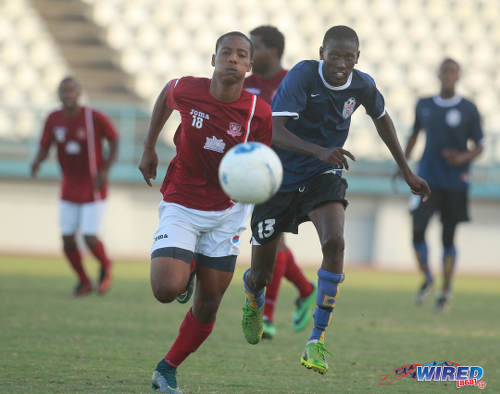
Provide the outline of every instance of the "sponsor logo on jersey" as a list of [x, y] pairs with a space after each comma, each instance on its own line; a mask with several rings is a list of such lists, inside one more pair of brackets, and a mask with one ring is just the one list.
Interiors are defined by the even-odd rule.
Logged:
[[71, 155], [75, 155], [80, 153], [81, 152], [81, 148], [79, 143], [76, 141], [68, 141], [65, 146], [65, 150], [67, 154]]
[[230, 122], [229, 125], [229, 126], [226, 132], [231, 136], [233, 137], [237, 137], [242, 135], [241, 126], [240, 124], [234, 122]]
[[204, 147], [204, 149], [211, 150], [219, 153], [223, 153], [225, 148], [225, 142], [221, 139], [219, 139], [214, 136], [210, 137], [206, 137], [206, 141]]
[[238, 243], [240, 238], [239, 235], [234, 235], [236, 236], [233, 236], [232, 240], [232, 244], [236, 244]]
[[342, 112], [342, 116], [346, 119], [350, 117], [354, 111], [356, 104], [356, 100], [354, 97], [350, 97], [344, 104], [343, 110]]
[[446, 124], [450, 127], [456, 127], [460, 124], [461, 120], [461, 114], [459, 110], [455, 109], [450, 109], [446, 114], [445, 118]]
[[57, 142], [61, 143], [65, 141], [67, 131], [65, 127], [58, 126], [54, 128], [54, 135]]
[[201, 129], [203, 126], [203, 120], [208, 120], [210, 119], [209, 115], [203, 112], [193, 109], [191, 109], [190, 114], [192, 117], [192, 126], [198, 128], [196, 129]]
[[191, 109], [190, 114], [190, 115], [200, 117], [204, 119], [209, 120], [210, 118], [209, 114], [207, 114], [203, 112], [193, 109]]

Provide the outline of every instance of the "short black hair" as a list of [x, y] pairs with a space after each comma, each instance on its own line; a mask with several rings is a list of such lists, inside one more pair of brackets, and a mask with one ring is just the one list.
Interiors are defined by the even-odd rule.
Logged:
[[341, 40], [348, 40], [353, 41], [359, 48], [359, 39], [356, 32], [351, 28], [347, 26], [341, 25], [337, 25], [339, 26], [334, 26], [328, 29], [324, 36], [323, 41], [323, 47], [325, 47], [327, 41], [334, 40], [340, 41]]
[[71, 76], [67, 76], [63, 78], [59, 84], [58, 88], [59, 90], [62, 86], [64, 84], [67, 82], [71, 82], [75, 83], [80, 90], [81, 86], [79, 82], [75, 77]]
[[253, 59], [254, 51], [254, 46], [251, 40], [243, 33], [239, 31], [232, 31], [222, 35], [217, 39], [215, 49], [216, 54], [218, 52], [217, 51], [223, 39], [224, 39], [231, 36], [238, 36], [247, 40], [250, 46], [250, 59]]
[[250, 34], [260, 37], [262, 41], [267, 48], [274, 48], [277, 50], [280, 60], [284, 52], [285, 40], [284, 36], [276, 27], [269, 25], [264, 25], [256, 28], [251, 31], [250, 30]]
[[460, 66], [458, 62], [454, 59], [450, 57], [447, 57], [441, 62], [440, 67], [441, 68], [447, 63], [452, 63], [456, 65], [459, 70], [460, 70]]

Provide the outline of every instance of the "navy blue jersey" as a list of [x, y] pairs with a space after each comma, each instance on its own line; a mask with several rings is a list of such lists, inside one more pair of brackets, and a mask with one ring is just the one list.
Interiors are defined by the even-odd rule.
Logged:
[[467, 187], [470, 162], [457, 167], [449, 166], [443, 156], [443, 150], [450, 149], [466, 152], [468, 140], [472, 140], [477, 144], [482, 144], [483, 135], [478, 110], [473, 103], [457, 95], [448, 99], [444, 99], [439, 96], [420, 99], [417, 104], [414, 131], [424, 129], [426, 134], [426, 144], [418, 169], [418, 175], [425, 179], [431, 187], [436, 187], [446, 189], [463, 189]]
[[[288, 130], [304, 140], [328, 148], [343, 146], [348, 135], [352, 113], [362, 104], [365, 108], [367, 113], [373, 118], [382, 117], [385, 113], [384, 101], [383, 97], [377, 89], [374, 80], [367, 74], [354, 69], [345, 85], [337, 87], [329, 84], [323, 76], [322, 69], [323, 61], [306, 60], [299, 63], [290, 70], [279, 86], [272, 103], [273, 116], [289, 116], [290, 118], [286, 124]], [[274, 147], [282, 162], [284, 170], [283, 182], [280, 191], [291, 191], [302, 185], [314, 176], [334, 168], [330, 165], [313, 157]]]

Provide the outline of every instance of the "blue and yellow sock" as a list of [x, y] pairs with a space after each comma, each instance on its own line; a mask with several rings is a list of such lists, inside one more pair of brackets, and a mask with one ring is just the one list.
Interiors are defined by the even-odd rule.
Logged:
[[319, 268], [318, 273], [318, 281], [317, 298], [316, 300], [317, 306], [313, 316], [314, 324], [313, 330], [308, 342], [317, 341], [325, 342], [324, 341], [325, 332], [331, 321], [333, 316], [333, 311], [339, 292], [340, 283], [344, 281], [345, 274], [335, 274]]
[[428, 250], [427, 245], [425, 241], [413, 244], [417, 259], [419, 266], [421, 270], [424, 274], [427, 282], [433, 283], [433, 278], [428, 265]]
[[243, 280], [246, 297], [246, 301], [248, 305], [252, 308], [256, 310], [260, 308], [264, 304], [265, 298], [265, 288], [261, 289], [262, 290], [255, 291], [249, 288], [246, 281], [246, 277], [250, 270], [251, 269], [247, 269], [243, 276]]
[[451, 279], [453, 274], [454, 269], [456, 260], [456, 249], [454, 245], [444, 248], [443, 253], [443, 288], [445, 291], [449, 291], [451, 283]]

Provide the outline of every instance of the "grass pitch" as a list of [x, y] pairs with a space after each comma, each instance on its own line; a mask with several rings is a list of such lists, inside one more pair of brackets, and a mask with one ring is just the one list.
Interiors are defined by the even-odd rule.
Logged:
[[[222, 304], [213, 333], [197, 352], [186, 360], [177, 371], [179, 384], [184, 393], [386, 393], [457, 392], [455, 383], [419, 382], [413, 379], [389, 379], [390, 385], [379, 385], [381, 379], [403, 365], [438, 360], [452, 361], [462, 365], [483, 366], [487, 392], [500, 392], [500, 287], [498, 279], [457, 277], [451, 312], [447, 314], [432, 313], [432, 303], [417, 308], [413, 303], [414, 292], [420, 282], [416, 275], [392, 274], [368, 270], [348, 270], [338, 301], [333, 323], [327, 333], [327, 346], [335, 355], [329, 358], [330, 371], [323, 377], [300, 366], [299, 359], [311, 327], [300, 333], [292, 332], [291, 319], [296, 290], [284, 280], [275, 312], [277, 337], [254, 346], [246, 344], [241, 331], [241, 307], [244, 299], [239, 268]], [[150, 378], [155, 365], [164, 355], [175, 338], [179, 325], [189, 306], [177, 304], [162, 305], [153, 298], [149, 287], [149, 264], [117, 262], [115, 266], [115, 283], [110, 293], [104, 296], [93, 295], [80, 299], [72, 299], [70, 295], [75, 279], [63, 259], [21, 258], [1, 257], [0, 266], [0, 392], [73, 393], [100, 393], [151, 392]], [[97, 263], [87, 261], [88, 272], [98, 273]], [[476, 391], [478, 387], [465, 387], [461, 391]], [[309, 270], [308, 275], [314, 279], [315, 271]]]

